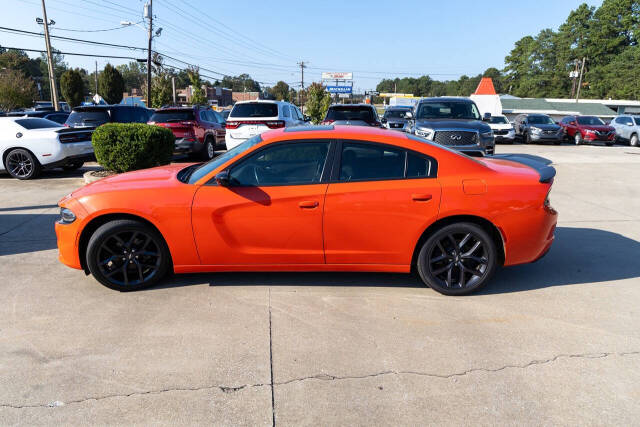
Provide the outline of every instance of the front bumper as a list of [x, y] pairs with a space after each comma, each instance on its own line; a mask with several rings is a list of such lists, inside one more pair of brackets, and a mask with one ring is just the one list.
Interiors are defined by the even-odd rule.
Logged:
[[565, 140], [565, 135], [562, 131], [561, 133], [547, 134], [540, 133], [536, 134], [532, 133], [529, 134], [531, 141], [538, 142], [561, 142]]
[[585, 141], [594, 142], [611, 142], [615, 140], [615, 133], [609, 134], [599, 134], [587, 133], [583, 136]]
[[83, 206], [76, 200], [67, 196], [67, 197], [60, 201], [59, 206], [70, 209], [76, 216], [76, 220], [68, 224], [64, 224], [56, 221], [55, 226], [55, 230], [59, 255], [58, 258], [60, 262], [74, 269], [82, 269], [81, 262], [79, 256], [79, 250], [80, 232], [87, 215], [87, 213]]

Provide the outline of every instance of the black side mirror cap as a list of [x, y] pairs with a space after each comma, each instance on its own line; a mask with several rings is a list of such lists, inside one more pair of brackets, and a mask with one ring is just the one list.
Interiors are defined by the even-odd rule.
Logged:
[[485, 114], [484, 112], [483, 119], [481, 120], [486, 121], [490, 121], [492, 116], [491, 113], [487, 112]]
[[221, 186], [224, 187], [229, 187], [231, 184], [230, 178], [229, 171], [225, 170], [218, 173], [215, 177], [216, 183]]

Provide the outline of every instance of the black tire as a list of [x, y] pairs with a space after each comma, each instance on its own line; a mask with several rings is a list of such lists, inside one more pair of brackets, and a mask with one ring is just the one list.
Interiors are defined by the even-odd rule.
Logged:
[[201, 154], [201, 158], [206, 161], [213, 159], [215, 156], [215, 140], [212, 136], [207, 136], [204, 142], [204, 145], [200, 154]]
[[166, 274], [171, 264], [170, 255], [168, 248], [161, 234], [147, 224], [133, 220], [114, 220], [101, 226], [94, 232], [89, 241], [86, 253], [86, 263], [93, 277], [106, 287], [120, 291], [131, 291], [151, 287], [160, 281]]
[[447, 295], [464, 295], [480, 290], [490, 279], [498, 266], [498, 253], [494, 241], [484, 229], [475, 224], [462, 222], [449, 225], [438, 230], [425, 241], [420, 250], [417, 260], [417, 270], [424, 283], [438, 292]]
[[574, 139], [575, 145], [582, 145], [584, 144], [584, 140], [580, 132], [576, 132], [574, 136]]
[[79, 162], [75, 162], [62, 166], [62, 169], [65, 171], [74, 171], [80, 169], [84, 164], [84, 162], [78, 161]]
[[522, 138], [523, 136], [523, 143], [526, 144], [530, 144], [529, 134], [526, 132], [524, 132]]
[[632, 146], [636, 147], [640, 146], [640, 142], [637, 134], [632, 134], [629, 141], [630, 146]]
[[13, 177], [22, 180], [27, 180], [36, 178], [41, 173], [41, 165], [32, 153], [27, 150], [18, 148], [9, 151], [6, 156], [4, 162], [6, 171]]
[[610, 147], [614, 145], [614, 142], [612, 141], [607, 141], [606, 140], [605, 145]]

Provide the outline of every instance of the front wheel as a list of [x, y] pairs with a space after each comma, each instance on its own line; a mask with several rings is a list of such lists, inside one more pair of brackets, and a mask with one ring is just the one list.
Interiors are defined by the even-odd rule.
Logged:
[[495, 243], [485, 230], [473, 223], [459, 223], [446, 226], [436, 232], [425, 241], [420, 250], [417, 261], [417, 270], [423, 282], [435, 290], [446, 295], [465, 295], [476, 291], [483, 287], [490, 279], [497, 267], [497, 251]]
[[99, 227], [90, 238], [87, 249], [86, 256], [87, 265], [92, 275], [105, 286], [118, 291], [128, 291], [141, 289], [155, 285], [168, 271], [170, 264], [170, 254], [165, 242], [161, 235], [149, 225], [133, 220], [114, 220]]
[[525, 132], [523, 135], [523, 143], [525, 144], [529, 144], [531, 143], [530, 138], [528, 132]]
[[35, 178], [39, 175], [41, 168], [40, 164], [33, 154], [27, 150], [18, 148], [10, 151], [5, 158], [5, 168], [12, 177], [22, 180], [26, 180]]
[[630, 146], [638, 147], [640, 145], [640, 141], [639, 140], [638, 135], [635, 134], [631, 136], [630, 141]]
[[580, 132], [576, 132], [574, 139], [575, 145], [581, 145], [585, 142], [584, 141]]

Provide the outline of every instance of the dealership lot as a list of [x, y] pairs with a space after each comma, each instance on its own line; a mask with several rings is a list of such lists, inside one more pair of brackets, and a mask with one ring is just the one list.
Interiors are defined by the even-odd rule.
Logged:
[[558, 173], [550, 201], [559, 212], [557, 239], [550, 253], [538, 263], [501, 270], [483, 292], [465, 297], [446, 297], [422, 286], [416, 277], [397, 274], [208, 274], [171, 277], [157, 288], [131, 293], [117, 293], [58, 263], [53, 223], [57, 217], [56, 201], [82, 184], [81, 173], [48, 172], [36, 181], [18, 181], [2, 175], [0, 181], [0, 268], [4, 300], [0, 314], [0, 424], [87, 423], [107, 424], [158, 423], [283, 424], [415, 424], [416, 419], [431, 423], [476, 424], [518, 423], [539, 424], [635, 424], [640, 417], [640, 330], [640, 187], [640, 149], [624, 146], [497, 146], [496, 152], [527, 152], [553, 160]]

